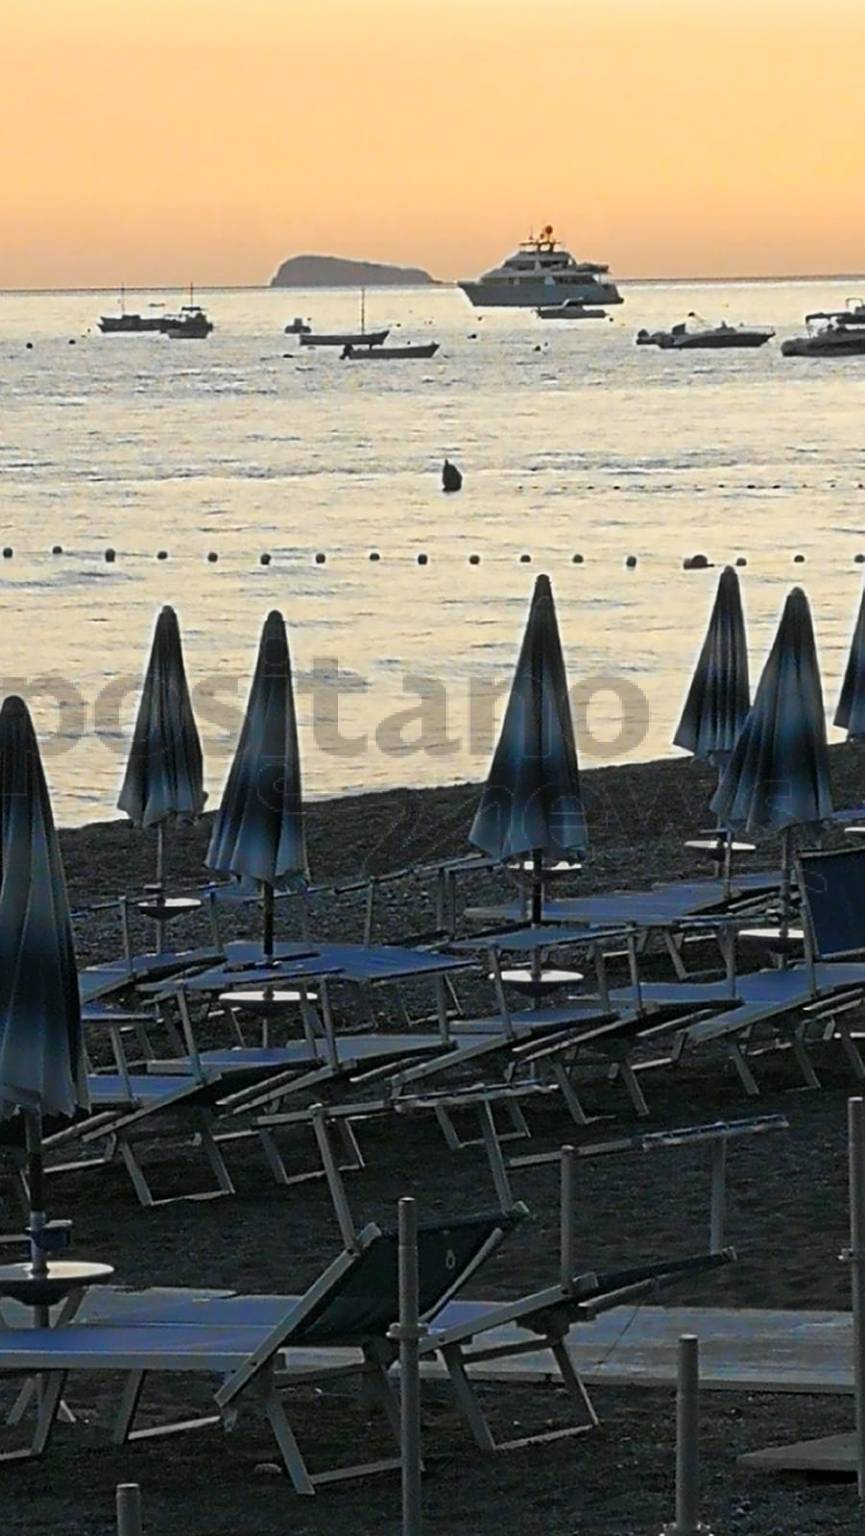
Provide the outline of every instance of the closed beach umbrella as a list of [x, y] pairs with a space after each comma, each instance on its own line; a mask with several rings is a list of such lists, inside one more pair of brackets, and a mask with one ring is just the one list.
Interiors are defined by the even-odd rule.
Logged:
[[810, 608], [804, 592], [795, 587], [787, 597], [779, 627], [749, 714], [711, 804], [723, 826], [734, 831], [774, 830], [782, 833], [784, 897], [789, 887], [790, 831], [794, 826], [820, 822], [833, 813], [822, 689]]
[[733, 567], [727, 566], [721, 574], [707, 630], [673, 743], [719, 769], [723, 767], [733, 749], [750, 707], [750, 696], [747, 642], [738, 575]]
[[136, 721], [133, 739], [118, 805], [138, 828], [158, 827], [158, 879], [162, 878], [162, 830], [166, 821], [176, 816], [197, 816], [205, 805], [202, 752], [185, 671], [178, 620], [173, 608], [167, 606], [159, 613]]
[[264, 900], [264, 955], [273, 954], [273, 887], [292, 879], [304, 881], [308, 874], [303, 817], [299, 747], [286, 628], [281, 613], [272, 610], [263, 626], [256, 667], [241, 733], [212, 832], [205, 863], [213, 870], [261, 882]]
[[842, 688], [833, 723], [846, 730], [850, 740], [865, 738], [865, 592], [863, 592], [853, 636]]
[[78, 981], [62, 861], [37, 742], [27, 707], [19, 697], [8, 697], [0, 710], [0, 1115], [7, 1117], [20, 1111], [26, 1119], [28, 1152], [34, 1266], [45, 1264], [37, 1236], [45, 1221], [41, 1143], [43, 1115], [69, 1116], [88, 1103]]
[[536, 580], [528, 621], [501, 730], [482, 797], [469, 835], [471, 843], [492, 857], [503, 861], [531, 856], [534, 870], [532, 920], [540, 919], [542, 861], [573, 860], [587, 848], [588, 838], [566, 674], [552, 591], [548, 576], [542, 574]]

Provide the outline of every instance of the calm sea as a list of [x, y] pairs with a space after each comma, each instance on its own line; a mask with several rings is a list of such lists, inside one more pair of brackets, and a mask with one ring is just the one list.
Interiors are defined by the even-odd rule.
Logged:
[[[14, 552], [0, 563], [3, 691], [23, 691], [38, 718], [58, 819], [72, 825], [112, 814], [154, 618], [163, 602], [178, 607], [204, 742], [211, 798], [220, 791], [242, 710], [261, 623], [270, 606], [282, 608], [291, 630], [308, 795], [447, 782], [484, 774], [500, 689], [509, 678], [535, 573], [552, 576], [575, 700], [581, 758], [586, 766], [666, 754], [718, 574], [682, 571], [682, 557], [701, 551], [715, 562], [746, 556], [743, 580], [755, 675], [790, 583], [804, 583], [814, 606], [829, 714], [833, 711], [863, 574], [854, 557], [865, 549], [865, 358], [831, 362], [781, 358], [776, 342], [757, 352], [670, 354], [633, 346], [636, 328], [671, 324], [687, 313], [775, 325], [780, 338], [799, 329], [806, 310], [839, 306], [857, 284], [824, 281], [753, 284], [628, 284], [614, 321], [555, 325], [521, 312], [477, 315], [456, 289], [369, 292], [366, 319], [401, 339], [440, 340], [434, 361], [374, 366], [342, 362], [337, 353], [301, 351], [282, 326], [299, 313], [323, 329], [357, 325], [358, 295], [347, 292], [224, 291], [203, 296], [217, 329], [207, 342], [99, 335], [96, 320], [117, 308], [116, 294], [0, 295], [0, 542]], [[439, 469], [446, 453], [465, 471], [462, 494], [442, 496]], [[152, 301], [175, 307], [181, 295], [130, 295], [128, 306], [149, 314]]]

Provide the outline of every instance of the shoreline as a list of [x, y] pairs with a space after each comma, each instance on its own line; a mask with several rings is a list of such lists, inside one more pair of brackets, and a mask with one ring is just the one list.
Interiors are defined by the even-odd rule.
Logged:
[[[701, 875], [707, 866], [684, 846], [685, 839], [713, 822], [708, 806], [717, 780], [713, 770], [684, 755], [580, 769], [589, 833], [584, 882], [587, 891]], [[304, 806], [312, 884], [368, 874], [379, 875], [470, 853], [469, 832], [482, 789], [480, 780], [436, 786], [375, 789], [307, 801]], [[58, 829], [73, 906], [117, 896], [124, 889], [137, 889], [152, 877], [155, 833], [136, 829], [119, 816]], [[168, 883], [203, 884], [209, 878], [204, 859], [217, 799], [197, 822], [173, 825], [166, 841], [166, 876]], [[828, 747], [836, 810], [865, 801], [865, 756], [845, 742]], [[775, 853], [777, 837], [756, 836], [757, 858]]]

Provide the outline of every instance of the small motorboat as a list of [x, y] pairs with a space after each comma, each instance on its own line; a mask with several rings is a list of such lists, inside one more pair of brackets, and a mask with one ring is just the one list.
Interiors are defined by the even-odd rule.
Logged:
[[284, 333], [288, 335], [306, 335], [311, 334], [312, 327], [308, 322], [304, 321], [302, 317], [296, 316], [290, 323], [285, 326]]
[[361, 360], [388, 361], [400, 359], [428, 359], [433, 357], [439, 349], [439, 343], [433, 342], [424, 344], [393, 346], [357, 347], [351, 344], [345, 346], [341, 354], [342, 360]]
[[300, 333], [300, 345], [311, 347], [334, 347], [377, 348], [384, 342], [389, 334], [389, 330], [385, 329], [377, 332], [335, 333], [316, 333], [312, 332]]
[[787, 339], [781, 345], [782, 356], [839, 357], [865, 355], [865, 329], [831, 320], [825, 322], [812, 320], [805, 335]]
[[202, 308], [196, 304], [184, 305], [177, 314], [166, 316], [160, 323], [161, 331], [172, 339], [197, 339], [206, 338], [213, 331], [214, 326]]
[[642, 328], [635, 337], [637, 345], [654, 345], [663, 349], [684, 350], [703, 348], [714, 349], [762, 347], [774, 336], [772, 328], [729, 324], [723, 321], [715, 325], [709, 324], [694, 312], [690, 312], [686, 320], [673, 326], [669, 331], [649, 332]]
[[538, 317], [545, 320], [562, 320], [569, 321], [574, 320], [605, 319], [609, 318], [604, 309], [593, 307], [588, 307], [581, 301], [577, 299], [568, 299], [563, 302], [555, 305], [539, 306], [536, 310]]
[[843, 327], [865, 326], [865, 300], [857, 297], [847, 298], [844, 310], [811, 312], [805, 316], [806, 325], [820, 321], [832, 321]]
[[206, 338], [215, 328], [203, 308], [194, 302], [194, 286], [190, 283], [188, 304], [183, 305], [177, 313], [164, 315], [159, 322], [161, 332], [173, 339], [195, 339]]

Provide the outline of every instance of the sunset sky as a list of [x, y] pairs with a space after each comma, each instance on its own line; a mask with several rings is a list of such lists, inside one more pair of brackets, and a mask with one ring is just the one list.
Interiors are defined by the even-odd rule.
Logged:
[[266, 282], [282, 257], [305, 250], [421, 264], [442, 277], [469, 276], [494, 263], [533, 225], [552, 220], [576, 254], [608, 261], [622, 276], [861, 272], [865, 267], [865, 204], [859, 183], [865, 128], [865, 6], [859, 0], [415, 0], [3, 0], [0, 51], [0, 161], [2, 165], [0, 287]]

